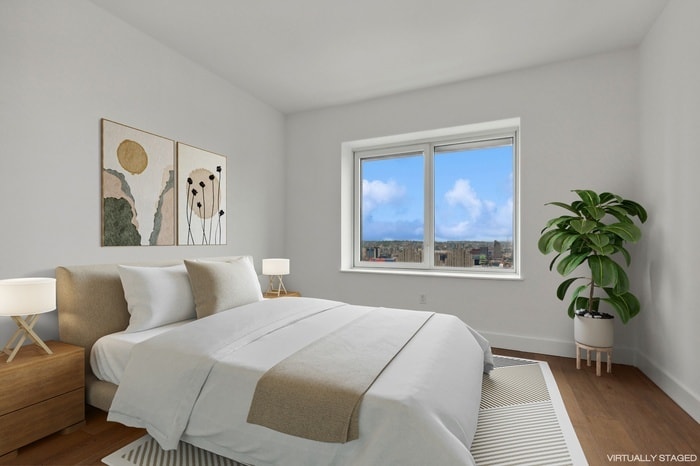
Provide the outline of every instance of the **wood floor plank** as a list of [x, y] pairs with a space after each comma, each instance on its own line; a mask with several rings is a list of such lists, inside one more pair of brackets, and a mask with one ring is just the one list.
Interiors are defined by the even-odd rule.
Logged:
[[[506, 350], [494, 350], [495, 354], [547, 361], [555, 378], [568, 413], [588, 461], [592, 466], [622, 463], [609, 459], [609, 455], [620, 454], [640, 455], [649, 454], [689, 454], [700, 455], [700, 426], [638, 369], [630, 366], [614, 364], [612, 374], [595, 375], [595, 365], [576, 370], [575, 359]], [[66, 435], [55, 434], [21, 448], [17, 456], [0, 459], [0, 465], [43, 465], [52, 466], [75, 465], [100, 465], [102, 458], [125, 445], [141, 437], [145, 432], [141, 429], [135, 429], [107, 421], [105, 413], [91, 407], [86, 408], [86, 425]], [[636, 464], [626, 460], [623, 464]]]

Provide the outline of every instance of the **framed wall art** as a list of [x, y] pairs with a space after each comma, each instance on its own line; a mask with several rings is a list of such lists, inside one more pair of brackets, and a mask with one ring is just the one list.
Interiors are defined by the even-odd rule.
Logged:
[[226, 157], [178, 142], [177, 147], [178, 225], [178, 243], [182, 245], [221, 245], [226, 244], [226, 220], [224, 216], [226, 211], [226, 183], [227, 179], [226, 162]]
[[102, 245], [107, 246], [176, 245], [176, 212], [175, 141], [102, 118]]

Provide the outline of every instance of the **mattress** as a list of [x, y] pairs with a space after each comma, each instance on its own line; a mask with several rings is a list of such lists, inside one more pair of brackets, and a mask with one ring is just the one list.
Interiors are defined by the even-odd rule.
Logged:
[[92, 346], [90, 357], [90, 365], [95, 376], [100, 380], [110, 382], [116, 385], [120, 383], [131, 354], [132, 348], [139, 343], [178, 327], [192, 321], [193, 320], [185, 320], [183, 321], [174, 323], [151, 329], [138, 332], [129, 333], [122, 331], [103, 336]]

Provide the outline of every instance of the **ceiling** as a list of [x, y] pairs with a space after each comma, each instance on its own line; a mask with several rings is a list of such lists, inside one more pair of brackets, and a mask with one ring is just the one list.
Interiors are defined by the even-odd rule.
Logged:
[[290, 113], [357, 101], [635, 46], [639, 43], [669, 0], [90, 0], [95, 4], [282, 112]]

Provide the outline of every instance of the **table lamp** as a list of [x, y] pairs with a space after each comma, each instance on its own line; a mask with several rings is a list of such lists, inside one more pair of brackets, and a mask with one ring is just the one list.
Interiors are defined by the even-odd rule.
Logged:
[[[283, 290], [286, 295], [287, 291], [283, 283], [282, 276], [290, 274], [290, 260], [282, 258], [271, 258], [262, 260], [262, 273], [269, 276], [269, 284], [267, 292], [276, 292], [279, 297]], [[274, 288], [274, 280], [278, 280], [278, 285], [276, 291]]]
[[55, 278], [24, 278], [0, 280], [0, 316], [9, 316], [14, 320], [18, 327], [5, 346], [2, 351], [9, 355], [8, 363], [12, 361], [27, 337], [49, 354], [54, 354], [51, 350], [33, 330], [40, 314], [52, 311], [56, 308], [56, 293]]

